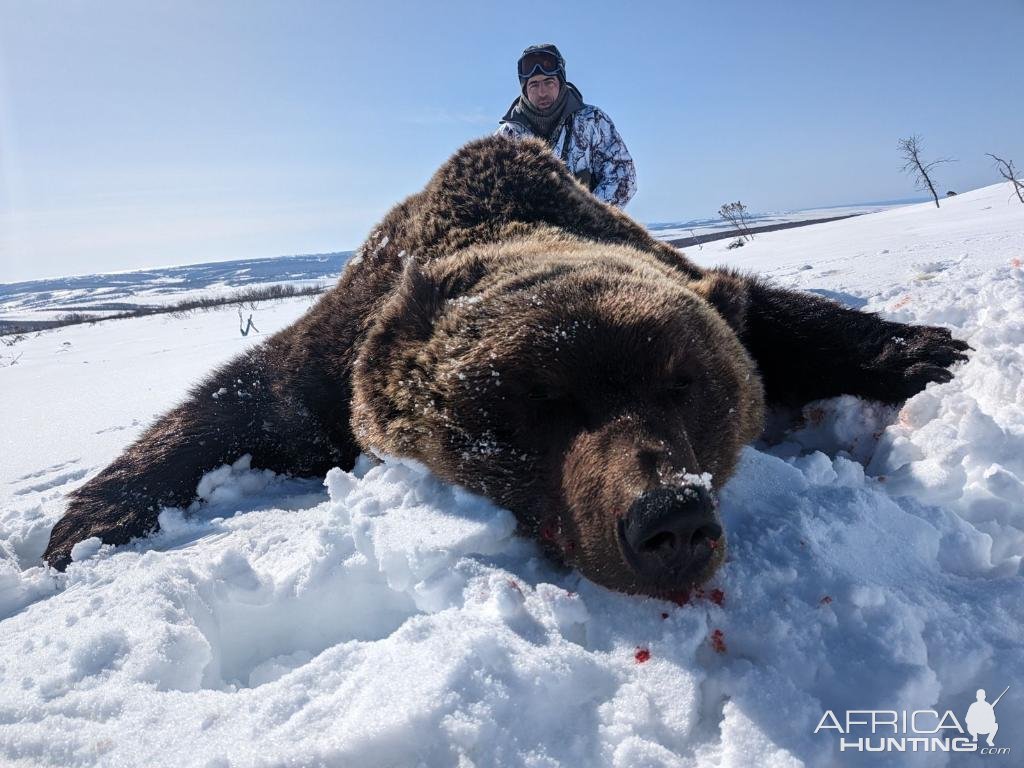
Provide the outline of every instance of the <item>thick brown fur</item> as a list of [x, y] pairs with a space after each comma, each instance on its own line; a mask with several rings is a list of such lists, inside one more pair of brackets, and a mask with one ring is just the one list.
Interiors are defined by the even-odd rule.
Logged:
[[[760, 433], [765, 400], [794, 404], [847, 392], [894, 402], [950, 375], [947, 369], [967, 348], [941, 329], [890, 323], [809, 295], [775, 289], [741, 274], [699, 268], [580, 186], [542, 143], [493, 137], [468, 144], [437, 172], [424, 190], [395, 207], [364, 244], [335, 287], [299, 321], [213, 374], [110, 466], [73, 494], [66, 515], [55, 527], [44, 558], [59, 569], [68, 565], [72, 545], [94, 535], [116, 545], [154, 530], [160, 507], [190, 504], [202, 473], [250, 452], [254, 466], [298, 474], [321, 474], [334, 465], [349, 469], [360, 451], [414, 457], [445, 479], [490, 497], [517, 514], [523, 531], [601, 584], [626, 591], [662, 594], [688, 586], [680, 572], [638, 574], [624, 555], [618, 523], [640, 496], [664, 489], [685, 491], [705, 472], [719, 488], [733, 472], [740, 448]], [[686, 581], [706, 580], [721, 560], [723, 548], [716, 546], [709, 562], [685, 574]]]

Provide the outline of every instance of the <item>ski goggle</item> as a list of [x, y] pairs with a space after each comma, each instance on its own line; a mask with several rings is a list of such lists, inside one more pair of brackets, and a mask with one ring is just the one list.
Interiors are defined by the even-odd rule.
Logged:
[[549, 76], [555, 76], [563, 72], [564, 64], [560, 57], [548, 52], [543, 51], [526, 54], [519, 60], [518, 69], [520, 79], [524, 81], [538, 74]]

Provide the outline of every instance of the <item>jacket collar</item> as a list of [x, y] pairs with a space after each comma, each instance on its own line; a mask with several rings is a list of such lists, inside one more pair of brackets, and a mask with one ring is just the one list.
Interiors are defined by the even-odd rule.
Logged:
[[[516, 123], [523, 126], [532, 132], [533, 129], [530, 123], [519, 107], [520, 97], [517, 97], [512, 103], [509, 108], [499, 122], [499, 124], [508, 123]], [[566, 117], [582, 109], [585, 105], [580, 92], [576, 86], [570, 82], [566, 82], [565, 85], [569, 90], [568, 103], [565, 113]]]

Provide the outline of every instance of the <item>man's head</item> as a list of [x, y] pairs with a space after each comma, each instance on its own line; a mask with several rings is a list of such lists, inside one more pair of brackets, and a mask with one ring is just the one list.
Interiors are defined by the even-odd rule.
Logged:
[[518, 62], [518, 74], [523, 94], [537, 109], [545, 109], [551, 106], [557, 99], [566, 79], [565, 70], [565, 62], [556, 46], [549, 44], [531, 46], [524, 51]]

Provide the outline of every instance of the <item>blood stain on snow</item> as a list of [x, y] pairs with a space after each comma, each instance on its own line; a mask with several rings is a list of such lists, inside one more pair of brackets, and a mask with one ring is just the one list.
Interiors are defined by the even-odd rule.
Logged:
[[636, 662], [641, 664], [647, 662], [650, 658], [650, 652], [647, 648], [637, 647], [634, 656]]
[[724, 632], [720, 629], [716, 628], [712, 633], [710, 639], [712, 646], [717, 653], [725, 653], [727, 650], [724, 638]]

